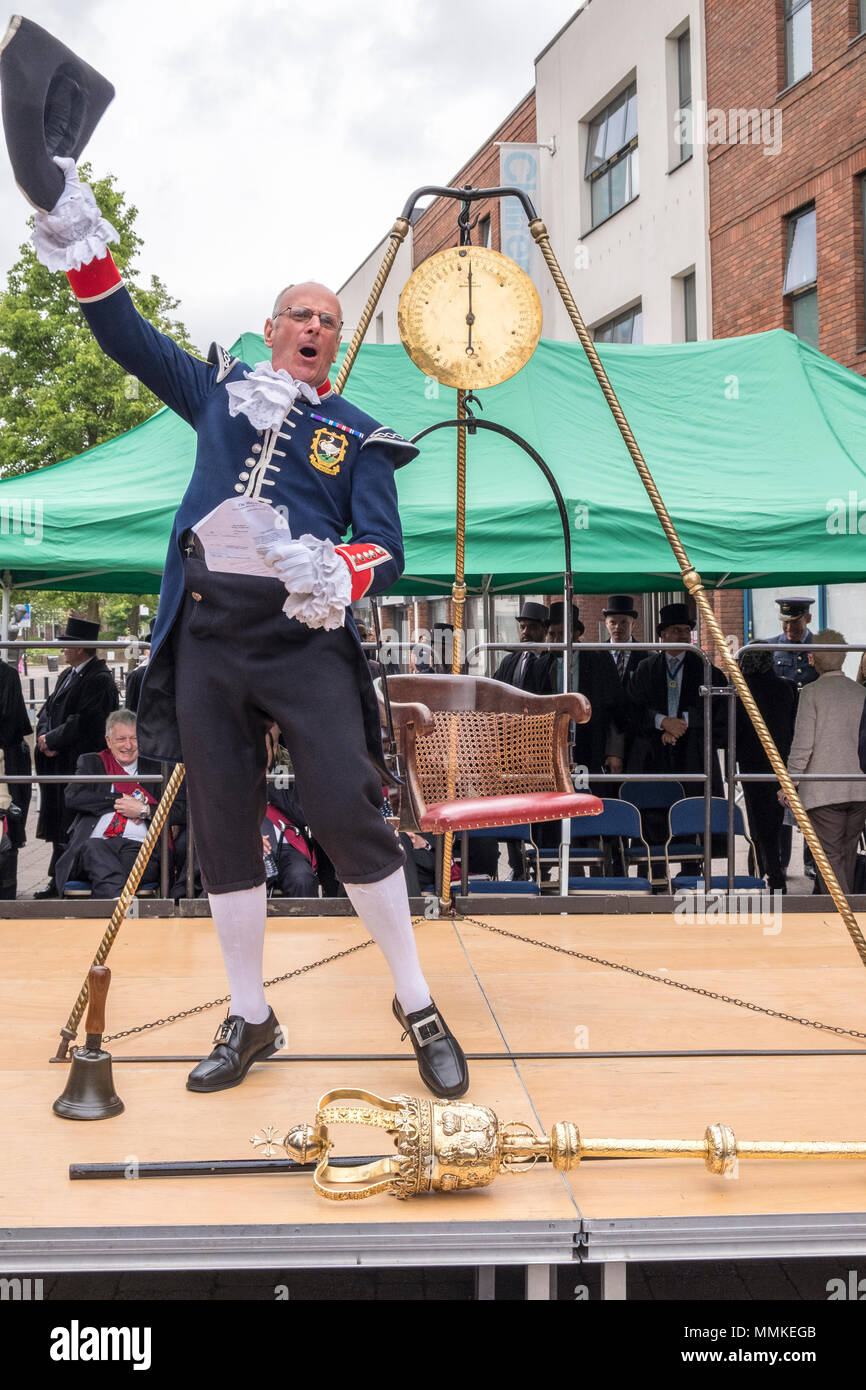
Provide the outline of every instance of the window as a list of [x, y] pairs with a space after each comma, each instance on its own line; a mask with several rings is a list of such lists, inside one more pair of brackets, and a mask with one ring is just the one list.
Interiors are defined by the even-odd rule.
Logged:
[[598, 225], [636, 197], [639, 191], [636, 83], [632, 83], [590, 123], [585, 174], [591, 189], [592, 227]]
[[694, 271], [682, 278], [683, 296], [684, 342], [697, 341], [696, 285], [696, 277]]
[[595, 341], [601, 343], [619, 343], [638, 344], [642, 343], [642, 307], [640, 303], [625, 312], [597, 326], [593, 334]]
[[693, 151], [692, 140], [692, 98], [690, 52], [690, 32], [688, 29], [677, 38], [678, 93], [678, 109], [677, 113], [679, 162], [681, 163], [691, 156]]
[[787, 252], [783, 294], [791, 297], [791, 312], [792, 330], [798, 337], [818, 348], [818, 311], [816, 213], [813, 205], [793, 215], [788, 220]]
[[858, 0], [858, 33], [863, 33], [866, 29], [866, 0]]
[[812, 69], [812, 49], [811, 0], [783, 0], [784, 7], [786, 68], [786, 86], [792, 85], [810, 73]]
[[480, 219], [478, 226], [478, 243], [481, 247], [488, 248], [492, 248], [492, 233], [491, 218], [489, 214]]

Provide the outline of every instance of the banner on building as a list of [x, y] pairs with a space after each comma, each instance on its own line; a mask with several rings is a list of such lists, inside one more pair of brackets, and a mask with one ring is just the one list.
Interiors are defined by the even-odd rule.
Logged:
[[[528, 274], [540, 292], [542, 284], [542, 259], [536, 243], [530, 234], [528, 220], [522, 204], [516, 199], [506, 197], [500, 205], [501, 229], [501, 251], [517, 263]], [[500, 185], [525, 192], [538, 212], [540, 147], [533, 143], [500, 143]]]

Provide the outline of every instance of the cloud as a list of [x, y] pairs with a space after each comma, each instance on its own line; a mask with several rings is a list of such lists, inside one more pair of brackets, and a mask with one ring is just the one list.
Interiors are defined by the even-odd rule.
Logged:
[[[447, 181], [532, 86], [534, 57], [577, 7], [575, 0], [538, 0], [529, 8], [518, 0], [333, 0], [326, 6], [302, 8], [276, 0], [151, 1], [145, 7], [130, 0], [80, 0], [73, 9], [55, 0], [31, 0], [27, 15], [56, 34], [112, 80], [118, 92], [86, 151], [97, 175], [110, 170], [139, 212], [143, 270], [158, 273], [182, 304], [178, 312], [201, 347], [214, 338], [229, 343], [243, 330], [260, 328], [277, 287], [308, 276], [339, 285], [383, 237], [414, 187]], [[28, 210], [0, 161], [0, 269], [11, 267], [23, 236]]]

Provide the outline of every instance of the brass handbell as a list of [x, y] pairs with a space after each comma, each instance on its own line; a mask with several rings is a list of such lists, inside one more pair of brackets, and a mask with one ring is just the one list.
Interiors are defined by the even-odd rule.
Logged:
[[[701, 1140], [645, 1140], [582, 1138], [576, 1125], [566, 1121], [554, 1125], [549, 1136], [539, 1136], [524, 1122], [501, 1123], [490, 1108], [467, 1101], [441, 1101], [401, 1095], [386, 1099], [360, 1089], [335, 1089], [324, 1094], [319, 1101], [315, 1125], [294, 1125], [280, 1141], [272, 1125], [250, 1141], [268, 1154], [280, 1146], [298, 1163], [316, 1162], [313, 1183], [319, 1193], [330, 1200], [360, 1200], [386, 1191], [402, 1200], [425, 1192], [449, 1192], [489, 1186], [499, 1174], [525, 1173], [538, 1162], [550, 1163], [561, 1172], [576, 1170], [582, 1158], [640, 1158], [701, 1157], [710, 1173], [730, 1177], [739, 1158], [866, 1160], [866, 1142], [784, 1141], [737, 1141], [730, 1127], [720, 1124], [710, 1125]], [[354, 1167], [336, 1167], [328, 1163], [332, 1146], [328, 1125], [353, 1124], [382, 1128], [392, 1136], [396, 1153]]]
[[106, 999], [111, 977], [110, 969], [105, 966], [92, 966], [89, 975], [89, 1005], [86, 1023], [85, 1047], [73, 1050], [69, 1073], [64, 1091], [54, 1102], [52, 1108], [57, 1115], [67, 1119], [90, 1121], [113, 1117], [124, 1112], [124, 1104], [115, 1091], [112, 1072], [112, 1060], [110, 1054], [102, 1049]]

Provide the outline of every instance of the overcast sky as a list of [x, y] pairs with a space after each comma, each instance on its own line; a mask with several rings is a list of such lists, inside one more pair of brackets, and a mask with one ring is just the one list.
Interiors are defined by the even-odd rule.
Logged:
[[[115, 0], [28, 0], [26, 16], [48, 29], [112, 81], [117, 93], [85, 153], [98, 176], [110, 171], [138, 213], [142, 270], [159, 274], [181, 305], [178, 313], [200, 349], [214, 339], [228, 345], [244, 330], [260, 330], [276, 290], [288, 281], [315, 278], [338, 287], [386, 234], [413, 188], [447, 181], [534, 84], [534, 58], [578, 7], [581, 0], [332, 0], [303, 7], [285, 0]], [[0, 151], [0, 269], [4, 278], [25, 235], [29, 208], [15, 186], [5, 152]]]

